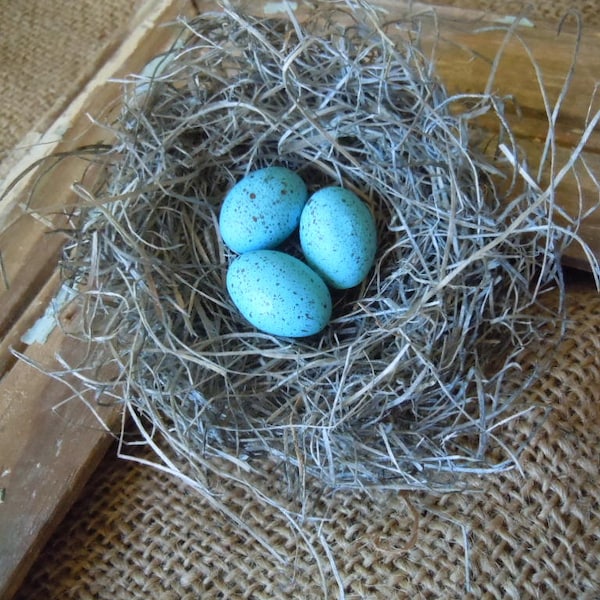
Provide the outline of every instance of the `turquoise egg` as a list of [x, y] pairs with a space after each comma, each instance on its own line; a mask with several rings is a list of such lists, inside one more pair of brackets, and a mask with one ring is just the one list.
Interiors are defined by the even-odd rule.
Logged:
[[340, 187], [328, 187], [319, 190], [310, 197], [303, 210], [300, 221], [300, 241], [306, 261], [332, 288], [345, 289], [358, 285], [367, 275], [373, 264], [377, 248], [377, 234], [375, 220], [367, 205], [351, 191]]
[[293, 256], [274, 250], [257, 250], [245, 253], [235, 259], [228, 269], [226, 283], [229, 294], [233, 302], [243, 316], [258, 329], [264, 332], [278, 336], [297, 337], [309, 336], [320, 332], [327, 324], [331, 317], [332, 302], [329, 290], [321, 278], [307, 265]]
[[285, 167], [271, 166], [251, 172], [232, 187], [224, 199], [219, 216], [219, 228], [224, 243], [235, 252], [242, 253], [254, 250], [275, 248], [287, 239], [298, 226], [301, 213], [308, 196], [306, 185], [300, 176]]

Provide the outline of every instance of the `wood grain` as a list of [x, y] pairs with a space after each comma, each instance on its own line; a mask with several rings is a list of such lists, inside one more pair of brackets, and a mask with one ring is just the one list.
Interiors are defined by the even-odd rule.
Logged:
[[[506, 46], [490, 89], [498, 95], [513, 96], [515, 104], [507, 103], [507, 114], [512, 130], [525, 154], [531, 173], [542, 172], [538, 182], [543, 190], [570, 159], [574, 148], [578, 145], [588, 120], [600, 107], [600, 99], [595, 96], [595, 90], [600, 78], [600, 63], [598, 56], [600, 45], [600, 32], [584, 28], [580, 38], [577, 31], [567, 25], [559, 34], [556, 28], [541, 24], [534, 27], [522, 27]], [[505, 31], [492, 31], [476, 18], [467, 23], [445, 22], [442, 17], [440, 24], [442, 35], [437, 41], [436, 62], [438, 74], [451, 93], [483, 92], [488, 82], [492, 62], [505, 38]], [[600, 193], [598, 181], [600, 174], [600, 127], [592, 130], [581, 155], [590, 173], [580, 165], [577, 170], [577, 178], [571, 173], [556, 187], [555, 202], [572, 217], [595, 210], [581, 221], [579, 233], [598, 260], [600, 256]], [[575, 70], [561, 105], [554, 131], [554, 151], [540, 164], [548, 129], [548, 119], [562, 91], [577, 43], [579, 45]], [[590, 271], [590, 265], [579, 244], [573, 244], [566, 249], [563, 263]], [[497, 122], [484, 119], [478, 123], [492, 131], [497, 129]], [[537, 76], [533, 67], [532, 58], [539, 72]]]
[[[0, 485], [3, 501], [0, 505], [0, 598], [9, 598], [14, 594], [31, 563], [61, 520], [105, 452], [113, 437], [103, 428], [89, 409], [78, 400], [72, 400], [53, 410], [64, 401], [69, 392], [64, 384], [52, 379], [23, 362], [18, 362], [1, 381], [0, 394]], [[28, 358], [52, 368], [59, 365], [51, 359], [56, 352], [67, 360], [76, 362], [83, 349], [56, 329], [46, 344], [33, 346], [28, 349]], [[98, 414], [110, 429], [116, 429], [120, 415], [119, 407], [98, 407]]]

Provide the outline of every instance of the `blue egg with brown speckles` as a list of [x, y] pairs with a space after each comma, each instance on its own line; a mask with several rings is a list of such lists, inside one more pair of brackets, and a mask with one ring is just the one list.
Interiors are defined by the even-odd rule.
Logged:
[[300, 260], [288, 254], [274, 250], [257, 250], [245, 253], [234, 260], [229, 267], [226, 281], [227, 289], [232, 300], [243, 316], [256, 328], [272, 335], [298, 338], [313, 335], [323, 330], [331, 318], [332, 306], [331, 296], [328, 288], [321, 278], [307, 265]]
[[271, 166], [251, 172], [233, 186], [224, 199], [219, 216], [219, 226], [222, 239], [229, 248], [240, 254], [254, 250], [275, 248], [286, 240], [298, 226], [301, 213], [308, 196], [306, 185], [300, 176], [287, 168], [279, 166]]
[[332, 288], [347, 289], [356, 286], [366, 277], [374, 262], [377, 246], [377, 234], [375, 220], [367, 205], [350, 190], [339, 187], [326, 187], [315, 192], [309, 199], [302, 212], [299, 229], [301, 246], [307, 262]]

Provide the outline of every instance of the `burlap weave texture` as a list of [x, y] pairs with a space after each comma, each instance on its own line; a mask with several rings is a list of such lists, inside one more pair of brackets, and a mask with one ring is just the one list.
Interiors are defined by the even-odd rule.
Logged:
[[0, 163], [12, 149], [29, 131], [42, 129], [48, 118], [58, 115], [94, 74], [104, 53], [109, 52], [116, 33], [131, 17], [137, 5], [136, 1], [104, 0], [100, 2], [92, 0], [68, 0], [64, 2], [37, 0], [0, 0], [0, 80], [3, 84], [0, 105]]

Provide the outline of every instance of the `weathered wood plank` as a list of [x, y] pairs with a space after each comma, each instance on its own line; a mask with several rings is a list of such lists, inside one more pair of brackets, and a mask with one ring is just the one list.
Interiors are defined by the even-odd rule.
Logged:
[[[80, 400], [70, 400], [54, 412], [54, 407], [62, 403], [69, 392], [65, 385], [52, 379], [23, 362], [17, 362], [0, 383], [0, 488], [3, 500], [0, 506], [0, 598], [9, 598], [14, 594], [34, 559], [81, 490], [90, 473], [94, 470], [113, 438], [100, 424], [91, 411]], [[83, 349], [56, 329], [46, 344], [31, 346], [28, 351], [28, 358], [48, 366], [58, 368], [52, 356], [58, 352], [67, 360], [76, 362]], [[120, 409], [116, 407], [97, 407], [98, 413], [110, 429], [115, 429], [119, 421]]]
[[[538, 170], [548, 130], [548, 112], [552, 112], [565, 82], [578, 41], [578, 32], [567, 25], [558, 35], [557, 25], [537, 24], [535, 27], [522, 27], [517, 29], [518, 37], [514, 37], [507, 45], [490, 89], [495, 93], [514, 96], [519, 113], [508, 103], [507, 113], [514, 135], [525, 153], [533, 175]], [[576, 66], [556, 121], [553, 143], [555, 147], [553, 158], [548, 157], [542, 166], [540, 182], [542, 189], [570, 158], [594, 112], [600, 110], [600, 101], [595, 92], [600, 76], [600, 62], [597, 58], [600, 45], [600, 32], [584, 28], [579, 43]], [[437, 72], [451, 93], [483, 92], [487, 83], [491, 64], [504, 39], [506, 33], [487, 29], [485, 22], [476, 27], [463, 24], [445, 24], [442, 19], [440, 26], [443, 32], [436, 51]], [[600, 128], [596, 127], [591, 133], [581, 154], [592, 176], [580, 167], [577, 173], [578, 181], [571, 173], [558, 185], [555, 198], [558, 205], [573, 217], [589, 211], [600, 203]], [[579, 234], [589, 247], [596, 258], [600, 260], [600, 210], [596, 210], [581, 221]], [[590, 265], [580, 245], [572, 244], [565, 252], [563, 263], [589, 271]], [[493, 131], [498, 124], [488, 117], [479, 123]], [[536, 62], [544, 88], [543, 96], [532, 63], [532, 57]]]

